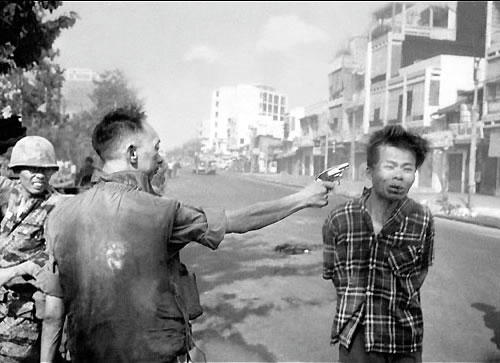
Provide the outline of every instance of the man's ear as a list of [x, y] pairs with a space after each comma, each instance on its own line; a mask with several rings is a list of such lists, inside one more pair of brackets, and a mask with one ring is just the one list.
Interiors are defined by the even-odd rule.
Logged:
[[136, 148], [134, 145], [130, 145], [127, 149], [127, 156], [130, 163], [135, 166], [137, 165], [138, 159]]

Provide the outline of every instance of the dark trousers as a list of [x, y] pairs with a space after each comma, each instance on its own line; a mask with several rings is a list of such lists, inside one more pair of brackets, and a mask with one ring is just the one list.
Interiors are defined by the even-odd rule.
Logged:
[[344, 363], [422, 363], [422, 352], [420, 351], [409, 353], [398, 353], [394, 354], [390, 353], [370, 352], [366, 352], [365, 348], [364, 327], [360, 325], [357, 329], [355, 333], [349, 349], [346, 349], [344, 346], [340, 345], [339, 350], [339, 362]]

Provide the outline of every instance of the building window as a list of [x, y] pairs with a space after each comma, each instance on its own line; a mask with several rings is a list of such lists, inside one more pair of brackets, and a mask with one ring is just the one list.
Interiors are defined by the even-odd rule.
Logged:
[[432, 106], [439, 106], [439, 95], [440, 81], [438, 80], [431, 80], [430, 84], [429, 99], [429, 105]]
[[272, 94], [268, 94], [268, 102], [271, 103], [272, 103], [273, 97], [273, 95]]
[[[379, 122], [380, 120], [380, 108], [375, 108], [374, 111], [374, 122]], [[335, 120], [337, 120], [336, 118]]]
[[215, 115], [216, 119], [218, 116], [218, 112], [216, 110]]
[[220, 96], [219, 95], [219, 90], [216, 90], [216, 97]]
[[284, 117], [282, 114], [280, 117], [280, 121], [284, 121]]
[[244, 138], [240, 138], [240, 144], [244, 144]]
[[435, 27], [444, 28], [448, 28], [448, 8], [446, 7], [433, 6], [432, 8], [433, 16], [433, 26]]
[[279, 103], [279, 96], [278, 95], [274, 95], [274, 103], [277, 104]]
[[263, 104], [263, 111], [266, 112], [267, 112], [267, 105], [265, 104]]
[[280, 108], [280, 113], [283, 114], [285, 113], [285, 108], [283, 107]]
[[411, 90], [409, 91], [407, 91], [407, 103], [406, 116], [411, 116], [412, 112], [413, 96], [413, 91]]
[[283, 96], [281, 96], [281, 105], [284, 106], [285, 104], [285, 97]]
[[273, 118], [273, 120], [278, 120], [278, 116], [276, 115], [274, 115]]
[[278, 112], [278, 107], [279, 106], [275, 105], [273, 111], [276, 115]]

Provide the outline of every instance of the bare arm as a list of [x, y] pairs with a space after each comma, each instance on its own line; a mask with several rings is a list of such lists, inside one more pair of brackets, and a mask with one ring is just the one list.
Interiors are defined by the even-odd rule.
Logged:
[[47, 295], [46, 298], [45, 309], [42, 327], [40, 361], [42, 363], [50, 363], [54, 361], [55, 355], [59, 346], [60, 345], [65, 314], [63, 300], [55, 296]]
[[231, 211], [226, 211], [227, 222], [226, 233], [244, 233], [250, 231], [259, 229], [277, 222], [302, 209], [309, 207], [322, 207], [328, 204], [328, 192], [334, 187], [334, 183], [314, 181], [310, 184], [298, 192], [280, 199], [271, 201], [257, 203], [246, 207]]
[[30, 261], [23, 262], [24, 263], [10, 267], [0, 268], [0, 287], [8, 283], [13, 279], [20, 276], [25, 275], [35, 276], [36, 272], [39, 268], [37, 265]]

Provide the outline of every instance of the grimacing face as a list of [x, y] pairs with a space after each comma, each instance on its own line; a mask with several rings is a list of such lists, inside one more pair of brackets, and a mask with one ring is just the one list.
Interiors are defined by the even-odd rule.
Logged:
[[33, 195], [37, 195], [41, 194], [47, 190], [49, 186], [49, 182], [51, 177], [55, 172], [56, 170], [52, 168], [46, 168], [25, 166], [25, 167], [20, 168], [19, 175], [19, 179], [22, 186], [29, 194]]
[[160, 139], [156, 131], [148, 124], [144, 122], [144, 129], [139, 138], [139, 142], [136, 150], [138, 158], [138, 162], [137, 169], [146, 173], [150, 181], [162, 164], [163, 160], [159, 153], [160, 143]]
[[414, 153], [409, 150], [387, 145], [379, 145], [378, 150], [379, 156], [377, 164], [372, 168], [368, 168], [368, 173], [372, 181], [372, 191], [380, 198], [391, 202], [403, 199], [408, 193], [415, 180], [416, 166], [416, 159]]

